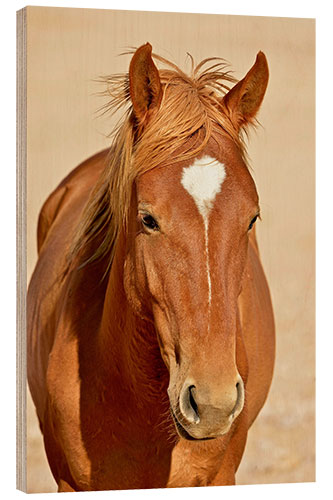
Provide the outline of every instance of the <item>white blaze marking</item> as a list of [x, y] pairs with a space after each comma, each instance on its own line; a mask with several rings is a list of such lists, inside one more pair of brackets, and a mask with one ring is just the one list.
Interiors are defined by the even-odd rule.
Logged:
[[211, 303], [211, 283], [209, 257], [208, 235], [209, 217], [216, 195], [220, 192], [222, 184], [226, 175], [224, 165], [213, 158], [208, 156], [205, 156], [199, 159], [196, 159], [193, 165], [184, 168], [181, 182], [183, 186], [193, 198], [195, 202], [199, 212], [203, 218], [205, 233], [206, 266], [208, 283], [208, 291], [209, 307]]

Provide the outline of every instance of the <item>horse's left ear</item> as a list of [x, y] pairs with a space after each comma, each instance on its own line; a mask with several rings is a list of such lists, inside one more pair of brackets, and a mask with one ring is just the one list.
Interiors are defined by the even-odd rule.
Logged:
[[243, 79], [236, 84], [224, 97], [223, 102], [227, 108], [230, 114], [230, 117], [236, 128], [239, 128], [252, 120], [257, 113], [262, 102], [267, 86], [269, 74], [268, 66], [266, 57], [263, 52], [260, 51], [257, 55], [255, 63]]
[[133, 106], [134, 114], [140, 126], [147, 120], [149, 115], [154, 109], [158, 109], [162, 96], [162, 91], [159, 73], [152, 59], [152, 47], [149, 42], [137, 49], [131, 61], [129, 71], [130, 94]]

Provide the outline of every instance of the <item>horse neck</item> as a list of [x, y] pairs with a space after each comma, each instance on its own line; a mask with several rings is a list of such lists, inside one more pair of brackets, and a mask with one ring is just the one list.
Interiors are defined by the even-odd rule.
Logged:
[[[162, 400], [161, 395], [166, 393], [169, 378], [167, 370], [162, 360], [153, 322], [141, 318], [136, 315], [127, 300], [123, 283], [125, 246], [125, 240], [122, 236], [118, 242], [108, 281], [103, 310], [103, 314], [99, 336], [99, 347], [100, 357], [103, 361], [104, 373], [106, 377], [130, 391], [136, 398], [139, 393], [141, 402], [143, 395], [150, 400], [155, 399]], [[140, 393], [140, 388], [144, 389]]]

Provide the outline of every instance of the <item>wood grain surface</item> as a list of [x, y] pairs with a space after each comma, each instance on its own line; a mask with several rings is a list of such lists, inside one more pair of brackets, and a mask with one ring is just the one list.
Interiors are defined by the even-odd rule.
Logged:
[[[67, 173], [80, 162], [111, 143], [107, 136], [114, 126], [116, 120], [106, 116], [98, 118], [95, 112], [105, 101], [95, 94], [104, 89], [93, 80], [102, 75], [127, 71], [130, 56], [117, 56], [128, 48], [150, 42], [155, 52], [186, 68], [188, 63], [187, 51], [198, 61], [206, 57], [217, 56], [229, 61], [236, 77], [242, 78], [253, 63], [258, 50], [265, 51], [271, 69], [269, 86], [259, 117], [262, 126], [250, 134], [249, 151], [254, 178], [260, 195], [262, 218], [257, 227], [262, 258], [272, 294], [277, 330], [277, 358], [273, 384], [266, 406], [250, 431], [246, 451], [237, 476], [237, 484], [300, 482], [315, 481], [315, 332], [314, 304], [315, 212], [314, 197], [315, 175], [315, 21], [308, 19], [297, 19], [98, 10], [28, 7], [27, 12], [27, 118], [27, 195], [28, 211], [27, 216], [28, 280], [36, 261], [36, 228], [39, 209], [47, 196]], [[27, 438], [28, 442], [28, 492], [56, 491], [45, 457], [42, 440], [31, 401], [28, 396]]]

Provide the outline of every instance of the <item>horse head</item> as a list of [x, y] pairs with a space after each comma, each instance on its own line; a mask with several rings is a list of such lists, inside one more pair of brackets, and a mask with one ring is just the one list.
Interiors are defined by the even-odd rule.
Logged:
[[[245, 405], [246, 355], [242, 341], [238, 304], [238, 299], [242, 289], [242, 279], [245, 272], [251, 230], [259, 214], [259, 203], [255, 184], [248, 169], [238, 137], [242, 127], [253, 121], [264, 96], [268, 79], [268, 66], [264, 54], [259, 52], [255, 63], [246, 76], [223, 95], [214, 92], [206, 83], [205, 78], [189, 79], [182, 75], [161, 77], [152, 59], [151, 46], [147, 44], [137, 50], [132, 60], [129, 75], [129, 88], [132, 105], [132, 119], [136, 132], [136, 145], [133, 155], [133, 163], [140, 171], [133, 184], [129, 219], [124, 284], [126, 295], [136, 314], [154, 324], [162, 358], [169, 372], [168, 394], [172, 414], [179, 434], [186, 439], [208, 439], [226, 434]], [[173, 130], [174, 144], [167, 136], [167, 131]], [[176, 129], [182, 118], [182, 130]]]

